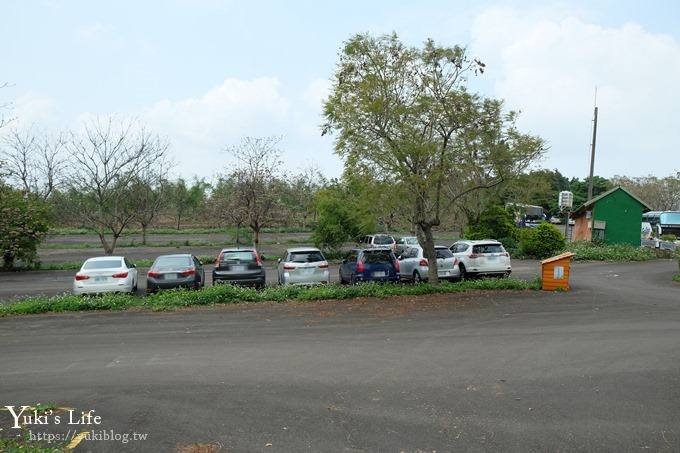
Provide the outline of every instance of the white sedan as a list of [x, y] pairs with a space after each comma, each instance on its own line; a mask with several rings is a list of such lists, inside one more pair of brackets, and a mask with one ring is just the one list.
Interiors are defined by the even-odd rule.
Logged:
[[73, 282], [73, 293], [79, 295], [110, 293], [136, 293], [138, 284], [138, 272], [135, 265], [129, 262], [127, 258], [120, 256], [101, 256], [87, 259], [75, 276]]

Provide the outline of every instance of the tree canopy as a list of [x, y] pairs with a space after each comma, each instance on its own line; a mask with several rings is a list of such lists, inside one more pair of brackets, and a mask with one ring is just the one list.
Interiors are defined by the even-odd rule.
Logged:
[[429, 39], [422, 49], [405, 46], [395, 34], [376, 37], [358, 33], [345, 43], [334, 78], [330, 95], [324, 104], [324, 121], [322, 133], [336, 133], [335, 151], [345, 159], [345, 172], [354, 175], [371, 175], [379, 180], [390, 181], [404, 197], [403, 202], [410, 207], [424, 252], [430, 263], [429, 278], [431, 282], [438, 282], [432, 228], [440, 225], [442, 212], [466, 194], [476, 190], [495, 186], [525, 170], [544, 151], [544, 143], [540, 138], [521, 133], [516, 127], [517, 112], [504, 112], [503, 102], [468, 92], [466, 85], [468, 76], [482, 74], [486, 66], [479, 60], [468, 56], [466, 49], [459, 47], [441, 47]]

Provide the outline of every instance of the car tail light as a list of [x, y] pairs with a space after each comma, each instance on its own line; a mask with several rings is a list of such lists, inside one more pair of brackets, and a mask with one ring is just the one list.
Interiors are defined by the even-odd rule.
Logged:
[[125, 272], [117, 273], [112, 275], [113, 278], [126, 278], [128, 277], [128, 273], [127, 271]]
[[329, 267], [327, 262], [325, 262], [321, 264], [317, 267], [321, 269], [325, 269]]
[[286, 270], [290, 271], [291, 270], [295, 270], [296, 268], [295, 266], [288, 264], [284, 264], [283, 269]]
[[155, 271], [150, 271], [147, 273], [147, 277], [154, 278], [158, 278], [160, 277], [160, 273]]
[[82, 274], [76, 274], [75, 279], [75, 280], [79, 281], [86, 280], [90, 278], [90, 276]]
[[221, 252], [217, 255], [215, 263], [215, 267], [218, 267], [220, 262], [223, 255], [223, 252]]
[[428, 266], [428, 262], [427, 259], [424, 258], [419, 261], [419, 266], [423, 267], [427, 267]]
[[395, 260], [394, 262], [394, 266], [395, 270], [397, 273], [400, 272], [400, 264], [398, 260]]
[[469, 255], [469, 258], [473, 259], [478, 258], [483, 256], [483, 254], [477, 253], [473, 253]]
[[188, 277], [193, 275], [196, 274], [196, 270], [194, 269], [188, 269], [179, 273], [180, 276], [183, 277]]
[[356, 269], [357, 273], [362, 273], [365, 271], [365, 267], [363, 261], [361, 260], [357, 260], [357, 262]]
[[254, 253], [253, 251], [253, 255], [255, 258], [258, 266], [262, 266], [263, 264], [261, 259], [256, 250]]
[[500, 253], [500, 256], [509, 257], [509, 253], [507, 252], [502, 252], [504, 253]]

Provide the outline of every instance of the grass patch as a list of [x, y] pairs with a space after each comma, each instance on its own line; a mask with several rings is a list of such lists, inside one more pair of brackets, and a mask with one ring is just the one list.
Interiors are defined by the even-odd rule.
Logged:
[[19, 438], [4, 438], [0, 437], [0, 452], [13, 453], [64, 453], [68, 451], [65, 447], [59, 446], [44, 446], [35, 441], [31, 441], [29, 434], [23, 433]]
[[0, 306], [0, 317], [15, 315], [55, 312], [103, 310], [110, 311], [126, 310], [135, 307], [141, 307], [159, 311], [193, 306], [261, 302], [305, 301], [338, 299], [342, 300], [360, 297], [370, 297], [387, 298], [392, 296], [463, 292], [474, 290], [533, 290], [540, 289], [540, 281], [529, 282], [513, 278], [483, 279], [451, 283], [411, 285], [399, 284], [364, 284], [349, 286], [335, 284], [313, 287], [287, 286], [274, 286], [259, 290], [229, 285], [214, 285], [197, 291], [185, 290], [162, 291], [142, 298], [125, 294], [113, 294], [94, 297], [87, 297], [72, 295], [22, 299]]

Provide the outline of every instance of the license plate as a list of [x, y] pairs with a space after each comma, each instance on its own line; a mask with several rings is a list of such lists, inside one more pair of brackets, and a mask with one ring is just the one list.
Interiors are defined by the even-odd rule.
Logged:
[[304, 275], [309, 275], [313, 274], [314, 270], [313, 268], [301, 268], [303, 269], [298, 269], [299, 272]]
[[177, 279], [178, 278], [178, 274], [176, 273], [167, 273], [169, 274], [164, 274], [164, 279], [173, 280]]
[[97, 276], [99, 277], [95, 277], [94, 280], [96, 282], [106, 282], [108, 279], [108, 277], [104, 276]]
[[244, 271], [246, 270], [246, 266], [242, 265], [232, 265], [231, 268], [232, 271]]
[[387, 274], [383, 271], [377, 271], [373, 273], [374, 278], [375, 277], [385, 277], [386, 275]]

